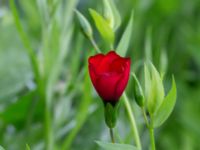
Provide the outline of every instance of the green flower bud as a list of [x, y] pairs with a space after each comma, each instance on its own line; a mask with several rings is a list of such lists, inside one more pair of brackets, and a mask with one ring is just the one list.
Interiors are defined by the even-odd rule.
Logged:
[[151, 62], [148, 68], [145, 64], [145, 98], [147, 101], [147, 107], [150, 114], [154, 114], [160, 106], [164, 98], [164, 89], [161, 77], [160, 76], [160, 75], [152, 63]]
[[88, 21], [79, 11], [75, 10], [76, 13], [79, 21], [82, 29], [85, 35], [90, 39], [92, 38], [93, 34], [93, 33], [90, 23]]
[[143, 91], [139, 82], [135, 74], [133, 72], [132, 76], [133, 78], [133, 82], [134, 90], [133, 88], [134, 92], [134, 97], [137, 103], [140, 107], [143, 107], [144, 105], [145, 100], [144, 96]]

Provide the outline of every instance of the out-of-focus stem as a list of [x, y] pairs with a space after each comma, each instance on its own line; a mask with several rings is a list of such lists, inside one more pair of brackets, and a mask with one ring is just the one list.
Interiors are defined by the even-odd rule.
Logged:
[[112, 143], [116, 143], [115, 142], [113, 131], [113, 128], [109, 128], [110, 134], [111, 139]]
[[89, 38], [89, 39], [92, 45], [96, 51], [97, 53], [101, 53], [101, 52], [93, 37]]
[[138, 131], [135, 120], [131, 107], [131, 106], [125, 93], [125, 91], [123, 95], [126, 111], [127, 110], [128, 115], [131, 125], [131, 127], [135, 141], [136, 145], [138, 149], [139, 150], [141, 150], [142, 149], [141, 144], [141, 143]]

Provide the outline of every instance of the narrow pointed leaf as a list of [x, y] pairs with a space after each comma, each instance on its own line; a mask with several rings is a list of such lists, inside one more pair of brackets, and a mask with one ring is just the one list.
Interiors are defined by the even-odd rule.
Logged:
[[126, 144], [122, 144], [114, 143], [115, 144], [111, 143], [99, 141], [96, 141], [96, 143], [100, 146], [102, 150], [137, 150], [137, 148], [135, 146]]
[[158, 127], [165, 122], [170, 115], [175, 105], [176, 99], [176, 84], [174, 78], [174, 76], [172, 82], [172, 87], [168, 94], [165, 98], [158, 110], [155, 114], [154, 119], [154, 126], [155, 128]]
[[125, 56], [128, 49], [128, 48], [130, 41], [132, 32], [133, 24], [133, 14], [132, 14], [128, 24], [123, 34], [117, 47], [116, 52], [121, 56]]
[[114, 38], [115, 38], [113, 30], [111, 28], [107, 22], [99, 13], [92, 9], [89, 9], [91, 15], [93, 19], [98, 30], [102, 37], [108, 44], [112, 45], [114, 42]]

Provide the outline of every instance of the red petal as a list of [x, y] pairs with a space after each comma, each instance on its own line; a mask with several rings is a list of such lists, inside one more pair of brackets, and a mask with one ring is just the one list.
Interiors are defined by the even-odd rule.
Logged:
[[97, 69], [97, 73], [101, 74], [102, 73], [110, 71], [109, 70], [110, 65], [115, 59], [120, 58], [114, 51], [110, 51], [102, 60], [99, 64], [99, 67]]
[[102, 54], [97, 54], [97, 55], [89, 57], [88, 62], [90, 63], [88, 64], [94, 66], [94, 68], [96, 68], [104, 57], [104, 55]]
[[95, 88], [100, 96], [104, 101], [114, 101], [118, 100], [115, 95], [116, 95], [115, 90], [116, 92], [116, 86], [119, 81], [119, 80], [121, 77], [121, 75], [115, 74], [105, 74], [101, 76], [96, 80], [96, 84]]
[[125, 61], [125, 69], [121, 78], [117, 84], [116, 93], [116, 97], [119, 98], [122, 94], [125, 89], [129, 79], [130, 71], [130, 66], [131, 62], [129, 58], [126, 58]]

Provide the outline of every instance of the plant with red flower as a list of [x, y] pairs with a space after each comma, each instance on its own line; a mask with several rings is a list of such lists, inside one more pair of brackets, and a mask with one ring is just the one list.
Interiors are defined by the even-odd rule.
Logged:
[[131, 63], [130, 58], [125, 58], [121, 57], [114, 52], [115, 51], [111, 51], [105, 55], [102, 54], [98, 54], [89, 58], [89, 73], [94, 87], [99, 95], [105, 103], [110, 102], [108, 103], [114, 104], [118, 101], [124, 90], [128, 82], [130, 71], [130, 65]]
[[115, 127], [116, 119], [116, 115], [115, 117], [117, 107], [115, 107], [120, 97], [125, 89], [128, 82], [130, 71], [130, 66], [131, 62], [130, 58], [125, 58], [121, 57], [114, 52], [115, 51], [111, 51], [105, 55], [101, 54], [98, 54], [94, 56], [92, 56], [88, 59], [89, 63], [89, 71], [90, 77], [94, 87], [99, 95], [102, 99], [105, 105], [105, 117], [107, 125], [111, 128]]

